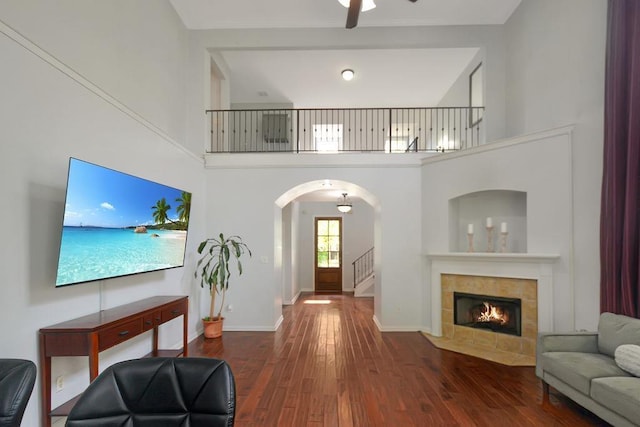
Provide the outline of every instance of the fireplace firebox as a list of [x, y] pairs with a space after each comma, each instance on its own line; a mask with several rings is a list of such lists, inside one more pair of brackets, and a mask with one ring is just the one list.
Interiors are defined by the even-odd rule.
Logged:
[[454, 324], [468, 327], [486, 329], [499, 333], [521, 336], [521, 300], [517, 298], [507, 298], [501, 297], [454, 292]]

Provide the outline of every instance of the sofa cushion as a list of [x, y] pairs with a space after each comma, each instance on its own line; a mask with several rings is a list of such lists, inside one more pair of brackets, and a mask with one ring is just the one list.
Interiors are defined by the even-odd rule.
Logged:
[[618, 347], [615, 351], [615, 361], [618, 366], [625, 371], [637, 377], [640, 377], [640, 346], [631, 344], [626, 344]]
[[599, 403], [634, 423], [640, 419], [640, 378], [634, 377], [609, 377], [593, 379], [591, 389], [591, 397]]
[[590, 395], [590, 388], [591, 380], [595, 378], [618, 376], [630, 376], [618, 367], [613, 358], [601, 354], [572, 352], [546, 352], [541, 355], [541, 360], [543, 371], [550, 374], [586, 395]]
[[640, 319], [637, 319], [621, 315], [610, 313], [601, 313], [598, 328], [598, 347], [600, 352], [613, 357], [617, 347], [624, 344], [633, 344], [640, 345]]

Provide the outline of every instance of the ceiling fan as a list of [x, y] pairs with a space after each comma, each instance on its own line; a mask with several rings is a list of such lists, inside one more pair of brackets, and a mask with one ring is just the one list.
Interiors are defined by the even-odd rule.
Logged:
[[[348, 10], [346, 25], [346, 29], [351, 29], [357, 26], [359, 16], [361, 9], [362, 4], [362, 0], [350, 0]], [[408, 0], [414, 3], [418, 0]]]

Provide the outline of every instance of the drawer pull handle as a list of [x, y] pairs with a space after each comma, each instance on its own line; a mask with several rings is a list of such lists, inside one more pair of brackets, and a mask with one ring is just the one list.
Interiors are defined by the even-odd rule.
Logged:
[[146, 320], [145, 323], [147, 325], [151, 325], [152, 323], [152, 321], [150, 320]]
[[158, 322], [162, 321], [161, 320], [161, 318], [160, 317], [156, 317], [155, 321], [156, 320]]
[[179, 314], [180, 312], [180, 310], [176, 309], [177, 310], [172, 310], [172, 314]]
[[128, 330], [124, 330], [124, 331], [119, 332], [119, 336], [125, 336], [129, 334], [129, 331]]

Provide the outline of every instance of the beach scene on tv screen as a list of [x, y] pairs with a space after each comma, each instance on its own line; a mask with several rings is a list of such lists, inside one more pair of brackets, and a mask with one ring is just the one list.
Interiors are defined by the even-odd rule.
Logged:
[[191, 193], [72, 158], [70, 162], [56, 286], [59, 286], [183, 266], [191, 200]]

